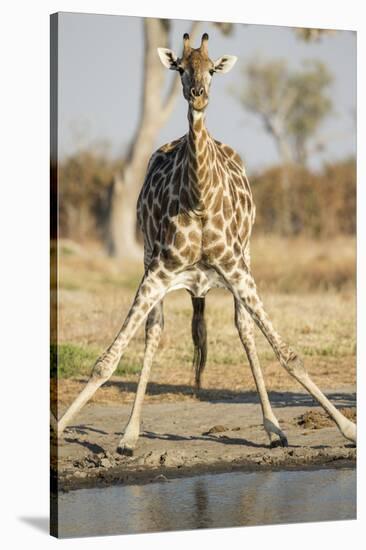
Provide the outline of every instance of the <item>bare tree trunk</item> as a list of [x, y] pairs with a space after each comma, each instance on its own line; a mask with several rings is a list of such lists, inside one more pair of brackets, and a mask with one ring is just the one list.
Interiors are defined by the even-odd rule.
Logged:
[[142, 252], [136, 237], [136, 216], [135, 212], [137, 199], [134, 193], [130, 191], [130, 185], [126, 185], [126, 179], [122, 179], [119, 175], [116, 174], [113, 185], [113, 194], [111, 204], [111, 211], [109, 223], [109, 234], [110, 238], [109, 245], [109, 251], [111, 255], [116, 256], [123, 259], [140, 260]]
[[[110, 232], [110, 253], [122, 259], [140, 259], [142, 252], [136, 234], [136, 205], [138, 197], [145, 175], [148, 162], [153, 150], [158, 133], [165, 123], [170, 115], [180, 88], [180, 80], [176, 76], [166, 97], [162, 97], [166, 69], [162, 65], [157, 54], [157, 47], [168, 47], [169, 31], [169, 20], [145, 18], [144, 22], [145, 54], [143, 81], [143, 91], [140, 120], [127, 157], [125, 167], [122, 175], [116, 177], [114, 184], [111, 201]], [[196, 28], [198, 23], [193, 23], [191, 34]]]

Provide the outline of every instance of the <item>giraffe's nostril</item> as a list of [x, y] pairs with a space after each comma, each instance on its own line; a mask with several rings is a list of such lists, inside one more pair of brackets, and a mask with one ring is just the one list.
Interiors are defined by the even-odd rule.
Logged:
[[190, 91], [191, 95], [193, 98], [197, 97], [202, 96], [204, 92], [204, 88], [203, 87], [197, 88], [199, 87], [192, 87]]

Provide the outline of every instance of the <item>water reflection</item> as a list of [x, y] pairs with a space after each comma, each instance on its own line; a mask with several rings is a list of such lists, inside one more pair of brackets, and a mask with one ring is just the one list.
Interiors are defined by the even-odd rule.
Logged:
[[59, 501], [59, 532], [62, 537], [115, 534], [222, 527], [328, 520], [353, 519], [356, 515], [356, 477], [354, 469], [292, 472], [267, 472], [216, 474], [137, 486], [118, 486], [101, 489], [81, 490], [61, 495]]

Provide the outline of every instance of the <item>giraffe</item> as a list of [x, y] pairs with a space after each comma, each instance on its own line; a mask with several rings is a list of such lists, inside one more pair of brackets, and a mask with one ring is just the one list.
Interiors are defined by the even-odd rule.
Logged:
[[255, 324], [265, 336], [281, 366], [312, 395], [332, 418], [345, 438], [356, 443], [356, 426], [339, 412], [310, 378], [299, 355], [281, 338], [269, 318], [260, 299], [250, 267], [250, 237], [255, 218], [255, 206], [244, 166], [238, 154], [230, 147], [212, 138], [206, 129], [205, 113], [209, 100], [210, 86], [214, 74], [228, 73], [238, 58], [226, 54], [214, 62], [208, 56], [208, 34], [204, 33], [199, 48], [191, 48], [189, 34], [183, 35], [183, 55], [179, 58], [171, 49], [159, 48], [158, 53], [164, 66], [180, 73], [184, 98], [188, 103], [188, 133], [178, 139], [159, 148], [151, 157], [137, 206], [138, 221], [144, 235], [144, 274], [125, 321], [111, 344], [95, 363], [87, 384], [57, 423], [57, 430], [59, 437], [65, 428], [100, 386], [110, 378], [135, 332], [146, 318], [145, 354], [132, 412], [117, 450], [120, 454], [132, 455], [139, 437], [141, 410], [153, 360], [163, 328], [163, 300], [167, 293], [179, 289], [186, 289], [192, 297], [193, 310], [192, 331], [195, 347], [196, 384], [199, 384], [206, 357], [204, 312], [205, 296], [211, 288], [225, 288], [232, 294], [235, 308], [235, 323], [251, 369], [260, 400], [264, 428], [269, 438], [270, 446], [287, 446], [287, 438], [271, 408], [255, 346], [254, 331]]

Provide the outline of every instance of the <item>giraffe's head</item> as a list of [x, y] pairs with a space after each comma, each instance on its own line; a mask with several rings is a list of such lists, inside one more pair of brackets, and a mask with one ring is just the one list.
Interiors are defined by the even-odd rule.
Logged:
[[209, 58], [208, 51], [208, 33], [203, 33], [200, 47], [195, 49], [190, 46], [190, 39], [187, 33], [183, 37], [183, 52], [182, 57], [178, 58], [174, 51], [166, 48], [158, 48], [158, 53], [164, 66], [169, 69], [178, 71], [180, 73], [183, 89], [183, 95], [193, 109], [200, 111], [204, 109], [207, 105], [209, 100], [209, 91], [212, 78], [215, 73], [226, 73], [233, 67], [238, 57], [228, 55], [222, 56], [214, 62]]

